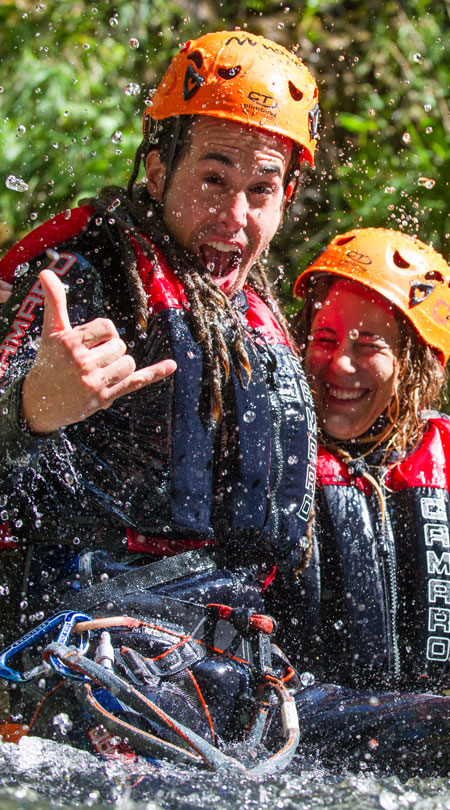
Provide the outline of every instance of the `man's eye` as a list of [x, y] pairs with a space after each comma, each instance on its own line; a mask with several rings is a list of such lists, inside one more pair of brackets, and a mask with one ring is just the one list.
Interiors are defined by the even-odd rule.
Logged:
[[275, 188], [270, 185], [260, 184], [252, 188], [252, 192], [257, 194], [264, 195], [269, 195], [275, 192]]
[[208, 185], [219, 185], [223, 184], [223, 181], [221, 177], [216, 175], [209, 175], [203, 178], [203, 184]]

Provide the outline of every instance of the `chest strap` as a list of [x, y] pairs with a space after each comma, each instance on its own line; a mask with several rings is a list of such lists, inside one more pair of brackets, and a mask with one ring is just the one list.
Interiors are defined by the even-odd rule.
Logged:
[[159, 560], [149, 564], [141, 566], [119, 574], [111, 580], [101, 582], [78, 591], [66, 595], [59, 603], [61, 609], [66, 610], [78, 609], [82, 603], [84, 611], [90, 609], [106, 601], [113, 601], [128, 594], [148, 590], [154, 587], [171, 582], [186, 576], [216, 570], [217, 565], [211, 553], [202, 548]]

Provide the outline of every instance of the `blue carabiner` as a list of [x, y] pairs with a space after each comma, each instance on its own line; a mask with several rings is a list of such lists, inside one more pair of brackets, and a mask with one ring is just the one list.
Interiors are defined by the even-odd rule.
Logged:
[[[91, 620], [91, 617], [85, 614], [72, 611], [63, 611], [47, 619], [35, 628], [31, 630], [19, 639], [0, 652], [0, 677], [14, 682], [21, 683], [25, 682], [34, 678], [33, 674], [26, 675], [10, 668], [6, 663], [10, 658], [32, 645], [53, 629], [62, 623], [62, 628], [58, 636], [58, 640], [64, 639], [63, 644], [67, 640], [73, 628], [74, 624], [78, 621]], [[80, 639], [80, 652], [84, 653], [87, 648], [89, 634], [83, 633]]]
[[[90, 621], [91, 617], [84, 614], [73, 611], [67, 612], [65, 621], [57, 637], [56, 642], [66, 646], [75, 624], [80, 621]], [[74, 680], [90, 680], [86, 675], [80, 674], [76, 674], [64, 664], [54, 655], [50, 655], [48, 661], [54, 670], [63, 677], [67, 677]], [[83, 655], [87, 651], [89, 644], [89, 631], [85, 631], [81, 634], [77, 652]]]

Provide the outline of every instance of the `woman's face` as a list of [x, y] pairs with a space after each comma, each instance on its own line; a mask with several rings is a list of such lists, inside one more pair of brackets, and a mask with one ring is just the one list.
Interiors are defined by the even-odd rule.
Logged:
[[339, 279], [330, 290], [326, 298], [314, 317], [305, 356], [306, 369], [313, 392], [319, 423], [329, 436], [341, 440], [352, 439], [365, 434], [376, 420], [386, 409], [392, 398], [398, 374], [399, 330], [392, 308], [383, 299], [360, 284], [344, 279]]

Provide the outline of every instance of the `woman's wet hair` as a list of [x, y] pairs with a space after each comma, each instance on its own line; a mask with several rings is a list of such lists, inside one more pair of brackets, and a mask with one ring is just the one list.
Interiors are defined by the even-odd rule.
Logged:
[[[398, 308], [391, 306], [399, 328], [398, 372], [394, 395], [385, 413], [382, 426], [376, 425], [365, 434], [356, 438], [356, 444], [371, 448], [370, 453], [377, 447], [383, 446], [384, 450], [381, 457], [382, 463], [386, 462], [393, 451], [401, 455], [410, 450], [420, 441], [426, 426], [422, 412], [438, 408], [445, 397], [448, 379], [448, 369], [443, 366], [436, 350], [425, 343], [413, 326]], [[313, 320], [319, 306], [324, 302], [334, 285], [345, 277], [321, 273], [311, 276], [303, 301], [303, 307], [296, 319], [293, 329], [302, 356], [304, 356], [311, 330]], [[322, 430], [321, 443], [335, 451], [339, 450], [339, 444]]]
[[[157, 150], [166, 168], [166, 188], [177, 166], [189, 148], [190, 131], [194, 118], [190, 116], [181, 116], [154, 123], [151, 119], [136, 153], [133, 169], [127, 188], [112, 186], [103, 187], [97, 198], [88, 201], [116, 227], [129, 291], [135, 312], [136, 321], [142, 334], [146, 332], [148, 316], [147, 298], [139, 274], [132, 239], [136, 241], [143, 252], [156, 267], [159, 262], [152, 244], [162, 251], [170, 267], [183, 285], [188, 304], [187, 311], [194, 338], [202, 347], [205, 363], [202, 411], [206, 419], [212, 414], [216, 423], [220, 422], [224, 411], [223, 386], [230, 373], [230, 360], [224, 333], [225, 327], [228, 331], [231, 362], [243, 386], [250, 380], [251, 370], [238, 313], [232, 303], [214, 282], [196, 256], [179, 245], [170, 235], [164, 223], [162, 204], [150, 197], [144, 182], [136, 183], [140, 168], [150, 151]], [[250, 271], [245, 283], [261, 297], [274, 314], [289, 339], [289, 328], [261, 263], [257, 262]], [[285, 208], [291, 205], [300, 186], [301, 174], [298, 169], [299, 150], [294, 147], [284, 182], [285, 190], [290, 182], [294, 189]]]

